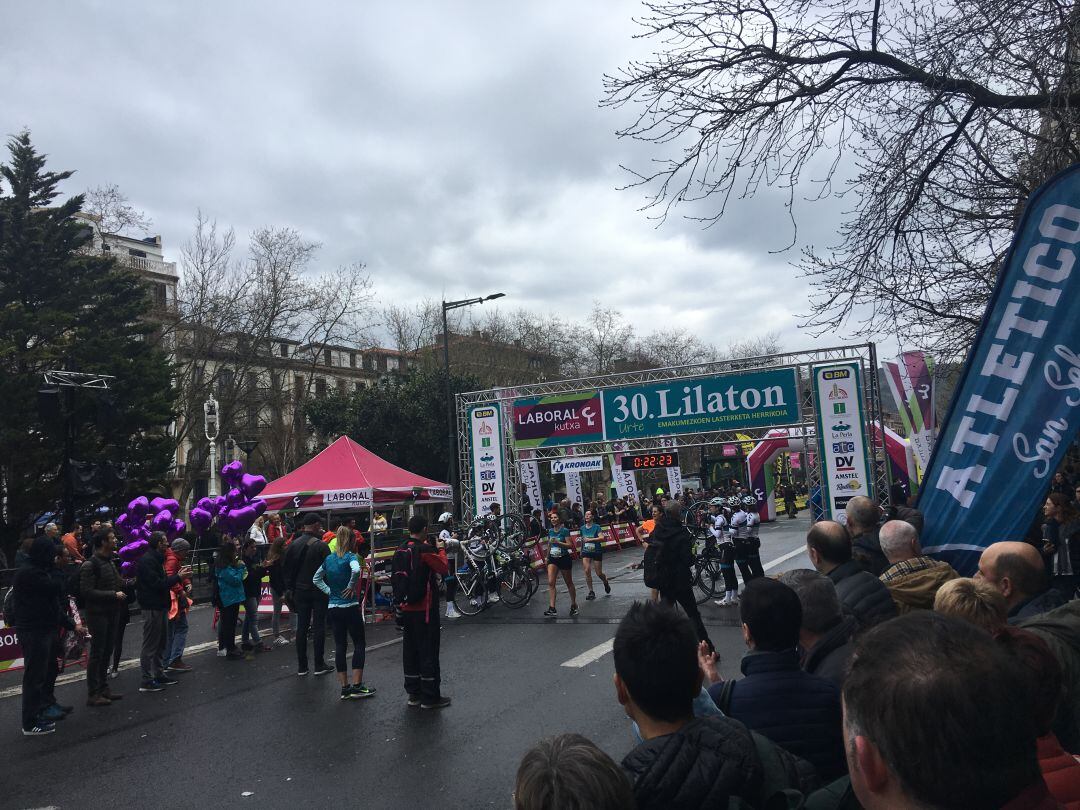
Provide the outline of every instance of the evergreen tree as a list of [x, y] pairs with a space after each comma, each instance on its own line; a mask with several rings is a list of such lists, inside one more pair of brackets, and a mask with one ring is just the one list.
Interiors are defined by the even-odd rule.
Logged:
[[[138, 276], [109, 257], [86, 252], [92, 231], [73, 217], [84, 203], [81, 194], [58, 203], [58, 185], [74, 173], [45, 171], [46, 157], [34, 149], [28, 132], [9, 139], [10, 162], [0, 166], [0, 389], [4, 392], [0, 434], [0, 539], [9, 554], [17, 537], [41, 514], [61, 508], [65, 424], [70, 416], [75, 461], [120, 473], [120, 478], [98, 495], [84, 492], [75, 502], [76, 509], [121, 504], [126, 494], [160, 484], [170, 465], [171, 445], [165, 431], [174, 416], [170, 361], [149, 339], [156, 327], [144, 317], [150, 306], [149, 294]], [[45, 371], [58, 369], [113, 376], [109, 391], [61, 390], [51, 396], [39, 395]]]

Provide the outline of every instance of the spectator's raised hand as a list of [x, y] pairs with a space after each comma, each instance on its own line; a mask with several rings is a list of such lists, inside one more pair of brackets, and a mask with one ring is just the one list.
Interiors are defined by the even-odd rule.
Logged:
[[718, 671], [719, 658], [716, 652], [711, 650], [709, 646], [705, 641], [701, 641], [698, 645], [697, 650], [698, 662], [704, 678], [706, 685], [710, 685], [720, 682], [722, 679]]

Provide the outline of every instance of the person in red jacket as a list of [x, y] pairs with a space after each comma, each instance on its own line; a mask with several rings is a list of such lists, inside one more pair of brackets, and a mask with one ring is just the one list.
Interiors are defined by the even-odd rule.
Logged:
[[410, 537], [405, 544], [419, 547], [420, 555], [416, 564], [421, 567], [420, 575], [426, 577], [427, 585], [425, 599], [415, 604], [401, 605], [403, 629], [403, 663], [405, 687], [408, 694], [408, 705], [425, 709], [441, 709], [450, 705], [451, 699], [441, 694], [440, 685], [441, 681], [439, 656], [440, 636], [440, 615], [438, 582], [449, 572], [448, 562], [443, 542], [437, 539], [435, 547], [428, 545], [426, 538], [427, 520], [418, 514], [409, 520], [408, 528]]

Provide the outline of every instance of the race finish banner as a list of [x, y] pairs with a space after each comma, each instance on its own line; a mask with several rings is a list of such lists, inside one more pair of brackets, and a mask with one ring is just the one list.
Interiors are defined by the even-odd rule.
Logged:
[[472, 485], [476, 512], [480, 515], [486, 514], [492, 504], [497, 503], [505, 512], [506, 500], [503, 457], [501, 412], [498, 403], [471, 406], [468, 418], [470, 445], [470, 456], [473, 476]]
[[612, 389], [602, 391], [605, 438], [610, 441], [689, 433], [791, 424], [799, 421], [798, 398], [795, 368], [739, 373], [707, 378], [691, 379]]
[[947, 561], [964, 576], [975, 572], [981, 551], [993, 541], [1022, 540], [1045, 497], [1053, 475], [1080, 428], [1080, 323], [1076, 303], [1080, 298], [1080, 269], [1076, 269], [1080, 229], [1080, 165], [1073, 165], [1040, 187], [1029, 199], [945, 419], [921, 488], [918, 506], [927, 520], [922, 540], [923, 550]]
[[859, 363], [852, 362], [813, 367], [819, 453], [823, 459], [822, 474], [823, 505], [826, 518], [844, 522], [844, 507], [851, 498], [860, 495], [873, 498], [872, 478], [867, 453], [868, 443], [864, 432], [865, 416]]

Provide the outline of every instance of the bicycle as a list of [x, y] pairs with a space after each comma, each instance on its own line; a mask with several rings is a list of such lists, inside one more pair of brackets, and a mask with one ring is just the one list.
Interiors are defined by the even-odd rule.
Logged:
[[[508, 608], [515, 609], [526, 605], [539, 586], [524, 553], [518, 549], [507, 551], [497, 547], [487, 545], [481, 535], [473, 533], [468, 541], [456, 543], [464, 556], [464, 565], [456, 569], [457, 589], [453, 602], [461, 614], [469, 616], [476, 615], [492, 604], [490, 595], [494, 592]], [[494, 591], [488, 585], [494, 581]]]
[[[706, 536], [696, 535], [693, 548], [694, 556], [694, 586], [701, 595], [695, 601], [700, 604], [723, 595], [724, 591], [724, 579], [721, 567], [721, 554], [716, 541], [710, 534]], [[703, 541], [705, 548], [700, 548]]]

